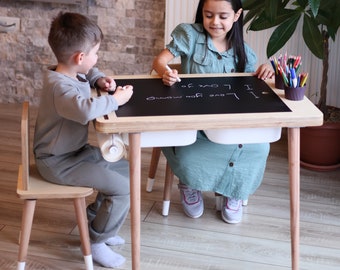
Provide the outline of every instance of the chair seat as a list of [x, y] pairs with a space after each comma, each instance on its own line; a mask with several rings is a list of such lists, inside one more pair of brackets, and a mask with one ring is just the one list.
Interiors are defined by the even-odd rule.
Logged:
[[[88, 187], [68, 186], [60, 185], [49, 182], [43, 179], [40, 175], [35, 165], [31, 165], [30, 168], [30, 179], [29, 177], [30, 183], [29, 190], [22, 190], [20, 181], [18, 182], [17, 193], [18, 197], [22, 199], [53, 199], [64, 198], [64, 199], [71, 198], [69, 199], [85, 197], [90, 195], [94, 192], [93, 188]], [[22, 179], [21, 175], [22, 173], [22, 166], [20, 166], [19, 171], [19, 179]]]

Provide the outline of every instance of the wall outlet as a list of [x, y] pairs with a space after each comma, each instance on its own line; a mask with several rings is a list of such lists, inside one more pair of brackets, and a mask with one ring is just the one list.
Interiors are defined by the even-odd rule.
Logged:
[[0, 16], [0, 32], [4, 33], [18, 31], [20, 30], [20, 19], [15, 17], [6, 17]]

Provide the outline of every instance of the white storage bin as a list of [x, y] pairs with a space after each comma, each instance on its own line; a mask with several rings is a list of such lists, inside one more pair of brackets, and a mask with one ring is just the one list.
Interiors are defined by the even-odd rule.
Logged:
[[[141, 133], [141, 147], [159, 147], [176, 146], [180, 146], [189, 145], [195, 142], [196, 138], [197, 130], [180, 130], [178, 131], [167, 131], [149, 132], [145, 132]], [[129, 145], [129, 138], [127, 132], [122, 134], [123, 142], [127, 145]]]
[[213, 142], [223, 144], [238, 144], [257, 143], [274, 142], [280, 139], [281, 135], [281, 127], [272, 127], [268, 128], [243, 128], [227, 129], [205, 130], [204, 131], [208, 138]]

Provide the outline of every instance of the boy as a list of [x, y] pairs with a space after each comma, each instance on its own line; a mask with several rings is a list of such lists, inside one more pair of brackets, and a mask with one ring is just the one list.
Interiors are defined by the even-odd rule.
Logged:
[[131, 98], [133, 91], [133, 87], [128, 85], [123, 88], [119, 85], [113, 95], [103, 95], [97, 98], [92, 98], [90, 86], [99, 88], [106, 91], [113, 90], [117, 87], [114, 80], [106, 76], [93, 67], [97, 61], [97, 54], [103, 35], [101, 29], [93, 22], [83, 15], [72, 13], [60, 13], [52, 22], [48, 39], [49, 44], [57, 59], [57, 65], [48, 69], [44, 78], [44, 86], [35, 128], [34, 143], [34, 153], [37, 166], [40, 173], [47, 181], [65, 185], [94, 187], [98, 192], [95, 202], [87, 207], [87, 212], [93, 260], [105, 267], [117, 267], [125, 262], [125, 258], [119, 254], [115, 253], [108, 245], [124, 244], [124, 239], [120, 238], [117, 234], [125, 219], [129, 210], [129, 174], [128, 163], [125, 159], [114, 163], [110, 163], [104, 160], [99, 149], [88, 144], [88, 125], [91, 120], [116, 110]]

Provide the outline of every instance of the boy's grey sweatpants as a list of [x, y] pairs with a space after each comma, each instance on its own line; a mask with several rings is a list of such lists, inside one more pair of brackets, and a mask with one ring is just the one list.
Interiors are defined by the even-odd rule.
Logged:
[[104, 242], [109, 238], [115, 236], [124, 222], [130, 207], [129, 184], [129, 166], [127, 161], [123, 159], [113, 163], [107, 162], [102, 156], [99, 148], [87, 145], [78, 151], [58, 156], [52, 156], [44, 158], [36, 159], [36, 165], [41, 175], [47, 180], [54, 183], [66, 185], [94, 187], [98, 192], [95, 202], [91, 204], [87, 207], [87, 213], [89, 221], [89, 228], [90, 238], [92, 242]]

